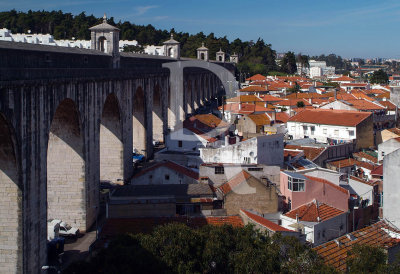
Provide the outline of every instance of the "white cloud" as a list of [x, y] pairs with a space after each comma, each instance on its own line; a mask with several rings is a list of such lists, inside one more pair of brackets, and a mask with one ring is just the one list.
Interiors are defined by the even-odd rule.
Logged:
[[139, 16], [144, 14], [148, 11], [152, 9], [158, 8], [160, 6], [154, 5], [151, 5], [147, 6], [141, 6], [135, 7], [136, 12], [136, 16]]

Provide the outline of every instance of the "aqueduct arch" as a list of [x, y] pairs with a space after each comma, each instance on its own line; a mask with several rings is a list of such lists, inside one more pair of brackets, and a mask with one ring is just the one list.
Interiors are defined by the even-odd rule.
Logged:
[[157, 83], [154, 88], [153, 95], [153, 110], [152, 114], [153, 124], [153, 140], [161, 142], [164, 142], [164, 133], [163, 135], [164, 126], [162, 110], [163, 102], [162, 103], [161, 89], [160, 87]]
[[116, 95], [113, 93], [108, 95], [104, 104], [101, 118], [100, 129], [100, 180], [108, 180], [112, 182], [116, 182], [119, 180], [123, 180], [124, 176], [123, 149], [122, 127], [121, 122], [121, 113], [119, 103]]
[[133, 99], [133, 115], [132, 119], [133, 125], [132, 123], [133, 137], [133, 148], [136, 152], [147, 156], [146, 146], [147, 134], [146, 130], [147, 126], [146, 113], [146, 99], [145, 94], [142, 87], [140, 85], [136, 90]]
[[18, 167], [15, 148], [15, 137], [11, 128], [4, 117], [0, 113], [0, 258], [8, 258], [4, 261], [0, 259], [0, 273], [18, 273], [22, 272], [22, 242], [22, 191], [19, 185], [19, 178]]
[[78, 226], [82, 230], [86, 230], [86, 201], [85, 197], [86, 189], [84, 152], [83, 151], [84, 143], [81, 131], [81, 125], [77, 108], [74, 102], [70, 99], [65, 99], [60, 103], [55, 112], [51, 125], [48, 139], [47, 160], [47, 200], [48, 206], [47, 215], [48, 219], [60, 219], [72, 225]]

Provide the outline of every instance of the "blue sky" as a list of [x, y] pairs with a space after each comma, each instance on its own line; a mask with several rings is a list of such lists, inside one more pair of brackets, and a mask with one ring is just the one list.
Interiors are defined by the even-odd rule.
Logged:
[[400, 1], [373, 0], [338, 0], [334, 1], [324, 0], [256, 0], [244, 1], [204, 0], [200, 1], [190, 0], [146, 0], [74, 0], [70, 1], [64, 0], [0, 0], [0, 11], [15, 9], [19, 11], [36, 10], [61, 10], [75, 14], [85, 11], [88, 15], [93, 14], [100, 17], [106, 12], [108, 17], [113, 16], [116, 21], [127, 20], [137, 24], [151, 24], [158, 28], [194, 33], [201, 31], [207, 34], [213, 32], [218, 36], [226, 36], [231, 41], [236, 38], [244, 40], [255, 40], [259, 37], [263, 38], [265, 42], [272, 44], [272, 48], [278, 52], [293, 51], [311, 55], [335, 53], [344, 57], [383, 57], [400, 59]]

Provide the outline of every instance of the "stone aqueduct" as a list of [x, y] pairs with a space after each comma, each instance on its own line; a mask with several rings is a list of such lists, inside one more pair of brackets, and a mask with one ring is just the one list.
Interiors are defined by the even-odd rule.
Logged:
[[[171, 80], [171, 69], [164, 68], [163, 64], [186, 61], [165, 57], [155, 57], [133, 54], [121, 54], [119, 68], [113, 68], [113, 56], [98, 51], [27, 44], [0, 42], [0, 273], [39, 273], [42, 265], [46, 265], [47, 218], [59, 218], [77, 225], [84, 231], [94, 223], [99, 203], [99, 179], [126, 180], [131, 177], [133, 170], [131, 158], [133, 147], [150, 157], [153, 153], [152, 140], [162, 140], [170, 127], [174, 128], [186, 115], [209, 100], [220, 95], [221, 82], [218, 76], [207, 69], [188, 67], [182, 69], [182, 88], [173, 87]], [[213, 63], [212, 66], [220, 66], [233, 72], [234, 66], [229, 63]]]

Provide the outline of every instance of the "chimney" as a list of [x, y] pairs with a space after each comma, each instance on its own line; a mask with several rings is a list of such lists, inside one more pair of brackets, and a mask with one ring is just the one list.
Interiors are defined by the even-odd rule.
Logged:
[[273, 122], [275, 123], [276, 119], [276, 111], [274, 108], [274, 111], [272, 113], [272, 117], [271, 117]]
[[225, 138], [225, 146], [228, 146], [229, 144], [229, 135], [226, 135]]
[[239, 110], [241, 110], [242, 104], [243, 103], [239, 102]]

